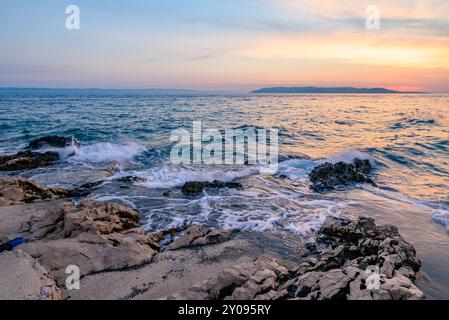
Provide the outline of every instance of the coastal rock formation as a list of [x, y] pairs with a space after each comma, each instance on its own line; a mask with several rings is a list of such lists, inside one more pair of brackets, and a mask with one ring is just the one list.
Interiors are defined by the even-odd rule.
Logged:
[[309, 176], [312, 190], [316, 192], [322, 192], [332, 190], [337, 186], [342, 185], [347, 185], [353, 183], [370, 183], [368, 184], [377, 185], [368, 176], [372, 168], [369, 160], [356, 159], [351, 163], [339, 162], [335, 164], [327, 163], [320, 165], [313, 169]]
[[61, 298], [61, 293], [54, 280], [45, 268], [29, 255], [20, 250], [16, 250], [11, 252], [5, 252], [0, 254], [0, 268], [1, 272], [0, 283], [0, 300], [57, 300]]
[[14, 171], [32, 169], [49, 166], [52, 165], [60, 159], [59, 154], [54, 152], [47, 152], [43, 153], [33, 152], [28, 150], [19, 152], [14, 155], [6, 155], [0, 156], [0, 171]]
[[63, 284], [66, 277], [65, 271], [68, 265], [75, 265], [79, 267], [81, 276], [96, 272], [108, 270], [116, 270], [141, 265], [150, 261], [159, 249], [159, 235], [146, 234], [138, 227], [139, 215], [136, 211], [117, 204], [107, 204], [84, 200], [77, 206], [70, 203], [66, 203], [51, 210], [45, 214], [32, 216], [30, 220], [23, 225], [23, 232], [30, 241], [19, 248], [35, 258], [50, 271], [59, 285]]
[[73, 145], [80, 147], [80, 143], [76, 140], [77, 139], [58, 136], [46, 136], [39, 138], [32, 141], [28, 144], [27, 149], [34, 150], [35, 150], [46, 147], [61, 148], [62, 148]]
[[206, 280], [170, 297], [172, 299], [264, 299], [286, 299], [331, 300], [337, 299], [392, 300], [424, 299], [424, 294], [412, 283], [420, 266], [414, 248], [399, 235], [397, 228], [391, 226], [377, 227], [371, 218], [361, 218], [354, 220], [339, 218], [328, 218], [325, 223], [316, 244], [312, 244], [301, 265], [287, 266], [275, 260], [260, 259], [252, 264], [236, 266], [226, 270], [216, 278]]
[[46, 136], [41, 138], [31, 141], [24, 151], [21, 151], [13, 155], [0, 155], [0, 171], [9, 171], [28, 170], [52, 165], [60, 159], [59, 153], [51, 151], [45, 152], [37, 152], [33, 151], [36, 150], [47, 147], [56, 148], [62, 148], [73, 145], [80, 147], [80, 143], [76, 139], [56, 136]]
[[236, 189], [243, 189], [243, 186], [239, 183], [235, 182], [231, 182], [215, 181], [211, 182], [191, 181], [193, 182], [188, 182], [184, 184], [181, 190], [184, 195], [189, 196], [196, 196], [200, 195], [203, 191], [205, 189], [221, 189], [225, 188]]
[[191, 225], [183, 232], [181, 236], [169, 244], [166, 250], [175, 250], [191, 246], [198, 246], [216, 244], [224, 242], [230, 240], [232, 234], [232, 230], [221, 230], [209, 229], [199, 225]]
[[89, 192], [87, 190], [79, 189], [69, 190], [54, 188], [50, 188], [44, 187], [33, 181], [19, 177], [7, 177], [3, 178], [0, 178], [0, 206], [14, 205], [33, 202], [37, 201], [61, 199], [65, 198], [86, 196]]

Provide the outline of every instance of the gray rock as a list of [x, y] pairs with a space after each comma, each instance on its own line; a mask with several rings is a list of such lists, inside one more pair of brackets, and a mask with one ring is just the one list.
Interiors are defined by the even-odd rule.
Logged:
[[337, 186], [342, 185], [347, 185], [353, 183], [369, 183], [375, 186], [375, 183], [367, 176], [370, 172], [372, 168], [369, 160], [356, 159], [351, 163], [339, 162], [335, 164], [329, 163], [325, 163], [314, 168], [312, 172], [310, 173], [309, 178], [311, 182], [311, 188], [316, 192], [320, 192], [332, 190]]
[[0, 254], [0, 268], [1, 272], [0, 283], [0, 300], [57, 300], [61, 298], [61, 293], [54, 280], [45, 268], [29, 255], [20, 250], [16, 250], [11, 252], [5, 252]]
[[106, 204], [85, 200], [77, 206], [70, 203], [66, 203], [53, 209], [42, 215], [32, 216], [30, 220], [23, 225], [23, 232], [31, 241], [19, 247], [35, 258], [50, 271], [60, 285], [64, 283], [66, 277], [65, 270], [68, 265], [75, 265], [79, 267], [82, 277], [96, 271], [117, 270], [140, 265], [150, 262], [159, 249], [160, 234], [146, 234], [138, 227], [139, 215], [136, 211], [117, 204]]

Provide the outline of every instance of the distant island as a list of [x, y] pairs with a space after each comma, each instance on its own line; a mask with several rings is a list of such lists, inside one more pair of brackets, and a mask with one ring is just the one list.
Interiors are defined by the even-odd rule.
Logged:
[[391, 90], [383, 88], [366, 88], [344, 87], [266, 87], [268, 88], [263, 88], [250, 92], [255, 94], [278, 93], [303, 93], [326, 94], [340, 94], [344, 93], [355, 94], [390, 94], [413, 93], [422, 93], [420, 92], [404, 92]]

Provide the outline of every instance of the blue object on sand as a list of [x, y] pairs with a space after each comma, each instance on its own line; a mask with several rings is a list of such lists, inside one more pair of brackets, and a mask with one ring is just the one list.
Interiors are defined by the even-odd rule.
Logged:
[[18, 237], [18, 238], [11, 240], [5, 243], [0, 245], [0, 252], [6, 251], [10, 251], [14, 249], [16, 247], [24, 243], [26, 243], [26, 238], [22, 237]]

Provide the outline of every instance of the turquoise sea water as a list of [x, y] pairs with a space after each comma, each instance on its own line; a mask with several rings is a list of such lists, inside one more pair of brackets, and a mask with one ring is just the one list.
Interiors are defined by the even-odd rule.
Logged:
[[[146, 230], [160, 230], [176, 225], [197, 222], [213, 226], [282, 233], [291, 232], [310, 239], [327, 215], [363, 215], [375, 217], [378, 222], [396, 224], [408, 241], [415, 245], [424, 264], [423, 268], [440, 286], [427, 293], [436, 297], [444, 296], [449, 286], [449, 162], [449, 95], [190, 95], [98, 95], [80, 94], [0, 94], [0, 155], [16, 152], [33, 139], [47, 135], [74, 136], [83, 146], [59, 149], [62, 159], [54, 166], [22, 172], [6, 172], [1, 175], [21, 175], [52, 186], [71, 187], [104, 178], [104, 170], [114, 164], [119, 170], [94, 191], [92, 197], [99, 200], [121, 202], [140, 210]], [[254, 127], [279, 129], [279, 159], [295, 158], [280, 162], [278, 174], [264, 177], [250, 166], [182, 166], [170, 164], [170, 131], [180, 128], [191, 130], [193, 121], [203, 121], [203, 128], [225, 129]], [[318, 164], [324, 161], [351, 160], [355, 157], [369, 158], [375, 166], [373, 176], [379, 186], [359, 185], [324, 194], [315, 194], [310, 190], [307, 175]], [[230, 181], [236, 179], [244, 185], [244, 190], [207, 191], [201, 197], [187, 198], [178, 189], [184, 182], [195, 180], [211, 181], [215, 179]], [[130, 184], [119, 181], [123, 176], [138, 176], [140, 180]]]

